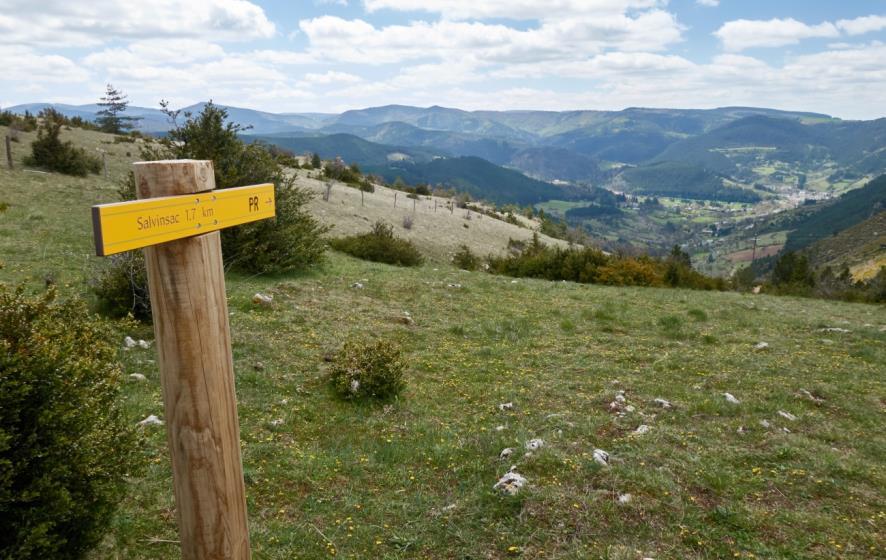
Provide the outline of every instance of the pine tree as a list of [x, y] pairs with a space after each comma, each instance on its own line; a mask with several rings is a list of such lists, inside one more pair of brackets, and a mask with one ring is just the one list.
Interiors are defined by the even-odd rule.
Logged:
[[127, 131], [133, 128], [138, 118], [121, 116], [119, 115], [127, 109], [129, 103], [128, 98], [123, 92], [114, 88], [111, 84], [107, 84], [106, 94], [97, 105], [105, 108], [97, 113], [96, 123], [98, 124], [102, 131], [117, 134]]

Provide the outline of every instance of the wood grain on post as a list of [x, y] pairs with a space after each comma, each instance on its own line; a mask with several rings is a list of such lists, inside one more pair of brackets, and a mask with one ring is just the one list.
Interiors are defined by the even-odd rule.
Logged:
[[[145, 254], [164, 401], [168, 441], [172, 460], [175, 496], [183, 559], [188, 560], [248, 560], [250, 555], [230, 334], [219, 231], [145, 248]], [[215, 188], [211, 161], [176, 160], [134, 163], [138, 198], [194, 194], [195, 202], [202, 194]]]

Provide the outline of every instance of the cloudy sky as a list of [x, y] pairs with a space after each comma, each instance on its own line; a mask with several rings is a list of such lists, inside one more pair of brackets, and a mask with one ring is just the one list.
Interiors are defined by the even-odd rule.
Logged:
[[438, 105], [468, 109], [620, 109], [631, 106], [697, 108], [744, 105], [822, 112], [849, 119], [886, 117], [886, 0], [250, 0], [39, 0], [0, 0], [0, 106], [41, 101], [81, 104], [95, 102], [108, 81], [128, 93], [133, 104], [155, 107], [161, 98], [179, 107], [211, 98], [220, 103], [278, 112], [332, 112], [385, 104]]

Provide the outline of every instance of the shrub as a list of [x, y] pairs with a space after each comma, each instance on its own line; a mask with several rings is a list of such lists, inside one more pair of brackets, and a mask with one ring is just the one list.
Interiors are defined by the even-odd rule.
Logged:
[[454, 265], [463, 270], [476, 270], [481, 265], [481, 259], [475, 254], [471, 250], [466, 244], [461, 244], [458, 251], [454, 255], [452, 261]]
[[382, 221], [378, 221], [373, 226], [371, 232], [332, 240], [330, 244], [333, 249], [346, 253], [361, 259], [401, 266], [418, 266], [424, 261], [421, 254], [412, 242], [394, 236], [392, 226]]
[[611, 259], [609, 263], [599, 268], [597, 282], [603, 284], [623, 286], [662, 286], [662, 277], [654, 262], [647, 258], [636, 258]]
[[55, 303], [53, 290], [34, 298], [0, 286], [0, 516], [4, 527], [0, 537], [0, 558], [33, 559], [74, 559], [81, 558], [104, 537], [116, 508], [126, 489], [125, 477], [137, 474], [139, 441], [134, 427], [123, 416], [119, 391], [122, 373], [116, 359], [116, 347], [107, 342], [117, 337], [110, 325], [89, 315], [82, 301]]
[[[158, 141], [160, 148], [144, 148], [141, 155], [145, 160], [176, 159], [213, 160], [217, 189], [261, 183], [275, 183], [276, 217], [222, 230], [221, 234], [226, 266], [250, 273], [278, 273], [305, 268], [322, 261], [327, 246], [323, 236], [329, 230], [308, 213], [306, 206], [312, 196], [310, 192], [297, 186], [294, 177], [286, 173], [275, 157], [261, 144], [245, 144], [238, 135], [246, 128], [229, 122], [227, 110], [208, 102], [197, 116], [185, 113], [185, 123], [178, 125], [178, 111], [168, 111], [166, 102], [161, 102], [162, 108], [175, 124], [166, 137]], [[130, 183], [125, 190], [134, 194], [134, 181], [130, 176]]]
[[397, 396], [405, 386], [404, 373], [406, 366], [398, 346], [390, 342], [381, 340], [374, 342], [348, 341], [334, 361], [330, 374], [330, 379], [333, 389], [343, 398], [352, 399], [371, 398], [386, 399]]
[[59, 113], [52, 109], [46, 109], [40, 114], [44, 121], [38, 129], [38, 138], [32, 142], [32, 154], [25, 157], [24, 164], [31, 166], [41, 167], [53, 171], [76, 176], [85, 176], [90, 172], [96, 174], [100, 172], [102, 165], [98, 158], [88, 155], [84, 149], [75, 147], [70, 141], [62, 142], [59, 137], [60, 131], [64, 122]]
[[96, 277], [92, 282], [90, 288], [98, 299], [100, 312], [113, 317], [122, 317], [131, 314], [136, 320], [151, 321], [151, 309], [147, 283], [146, 265], [142, 251], [130, 251], [109, 257]]
[[404, 229], [411, 230], [413, 226], [414, 222], [413, 216], [409, 215], [405, 215], [402, 221], [402, 225]]

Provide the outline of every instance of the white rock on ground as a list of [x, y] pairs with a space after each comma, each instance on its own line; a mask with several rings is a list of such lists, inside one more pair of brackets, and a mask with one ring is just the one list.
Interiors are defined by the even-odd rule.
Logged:
[[265, 294], [258, 292], [252, 297], [252, 303], [256, 305], [269, 306], [273, 303], [273, 296]]
[[817, 397], [807, 390], [802, 388], [799, 390], [799, 394], [804, 397], [816, 404], [819, 405], [823, 403], [824, 399]]
[[156, 416], [152, 414], [137, 423], [138, 426], [158, 425], [162, 425], [165, 423]]
[[763, 419], [759, 421], [759, 424], [764, 428], [768, 429], [772, 426], [771, 425], [768, 420], [764, 419]]
[[146, 376], [140, 373], [133, 373], [128, 376], [128, 377], [131, 381], [135, 381], [142, 382], [146, 381]]
[[276, 420], [272, 420], [270, 423], [271, 426], [276, 427], [280, 426], [284, 424], [284, 420], [282, 419], [274, 419]]
[[128, 336], [127, 335], [124, 339], [123, 344], [126, 349], [133, 348], [137, 345], [137, 343], [132, 337]]
[[761, 341], [754, 345], [754, 349], [759, 350], [767, 349], [770, 345], [766, 342]]
[[818, 330], [822, 332], [843, 333], [850, 333], [851, 331], [847, 329], [838, 327], [829, 327], [825, 328], [822, 328]]
[[536, 451], [540, 449], [544, 446], [544, 441], [539, 438], [533, 438], [525, 443], [525, 448], [529, 451]]
[[495, 427], [495, 431], [500, 432], [505, 430], [507, 426], [503, 425], [499, 425]]
[[788, 412], [783, 410], [779, 410], [778, 413], [780, 416], [790, 421], [794, 421], [798, 420], [796, 416]]
[[631, 494], [630, 493], [626, 493], [624, 494], [620, 494], [618, 497], [618, 502], [621, 504], [627, 504], [631, 502], [633, 498]]
[[137, 340], [137, 344], [140, 348], [145, 349], [149, 349], [151, 345], [151, 343], [141, 339]]
[[610, 457], [609, 453], [601, 449], [594, 449], [593, 454], [593, 460], [599, 464], [608, 468], [609, 464]]
[[499, 412], [500, 411], [509, 411], [514, 409], [514, 407], [513, 402], [505, 402], [507, 403], [502, 403], [498, 405]]
[[740, 404], [740, 401], [733, 395], [731, 393], [725, 392], [723, 395], [727, 402], [728, 402], [732, 404]]
[[358, 289], [362, 289], [364, 288], [364, 284], [360, 282], [355, 282], [351, 284], [351, 288]]
[[493, 490], [510, 495], [516, 495], [520, 490], [528, 482], [526, 478], [516, 472], [516, 466], [512, 466], [510, 470], [501, 477], [493, 487]]
[[500, 452], [499, 457], [500, 460], [505, 460], [511, 457], [513, 454], [515, 450], [512, 448], [505, 448]]
[[644, 424], [639, 426], [633, 432], [634, 435], [642, 435], [647, 434], [650, 430], [650, 426]]
[[656, 398], [655, 400], [654, 398], [654, 403], [665, 409], [669, 409], [673, 406], [671, 402], [665, 399], [661, 398]]

